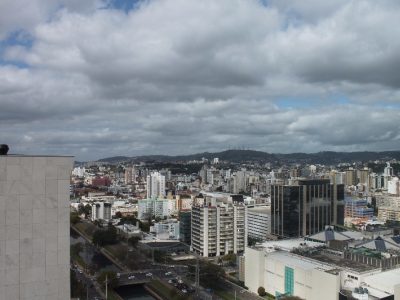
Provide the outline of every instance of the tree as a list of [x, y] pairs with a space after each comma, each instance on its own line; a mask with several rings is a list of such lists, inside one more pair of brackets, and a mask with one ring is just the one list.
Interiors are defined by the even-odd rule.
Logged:
[[93, 235], [93, 243], [98, 246], [103, 246], [111, 244], [115, 244], [117, 241], [117, 232], [115, 227], [114, 226], [110, 226], [105, 230], [96, 230]]
[[71, 212], [70, 215], [70, 223], [73, 224], [78, 224], [76, 223], [80, 222], [80, 218], [77, 212]]
[[118, 284], [118, 279], [115, 271], [104, 271], [100, 273], [100, 274], [97, 278], [97, 282], [98, 280], [99, 284], [104, 285], [107, 278], [108, 286], [113, 288], [117, 286]]
[[266, 294], [265, 288], [263, 287], [259, 287], [257, 291], [259, 295], [259, 296], [264, 297]]
[[202, 262], [200, 268], [200, 280], [201, 284], [207, 287], [216, 287], [221, 278], [223, 278], [225, 274], [224, 270], [219, 266], [209, 262]]
[[136, 236], [133, 236], [128, 239], [128, 244], [134, 247], [135, 248], [136, 248], [138, 243], [140, 239], [140, 238]]
[[81, 251], [82, 253], [83, 247], [83, 246], [81, 242], [77, 242], [79, 243], [73, 244], [70, 246], [71, 256], [76, 256], [80, 254]]
[[80, 215], [84, 214], [86, 219], [87, 217], [88, 219], [89, 214], [90, 215], [92, 208], [89, 204], [83, 205], [84, 204], [79, 204], [78, 207], [78, 212]]
[[116, 218], [122, 218], [122, 213], [119, 211], [117, 211], [115, 215]]

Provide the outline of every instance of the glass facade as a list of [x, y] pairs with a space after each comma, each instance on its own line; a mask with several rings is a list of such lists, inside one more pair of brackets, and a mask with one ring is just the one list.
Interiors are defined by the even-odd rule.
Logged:
[[292, 268], [285, 266], [285, 294], [289, 295], [293, 295], [294, 293], [294, 271]]
[[329, 180], [321, 179], [317, 180], [300, 180], [297, 185], [273, 185], [271, 188], [271, 233], [283, 237], [294, 237], [303, 236], [316, 233], [325, 229], [326, 225], [338, 224], [343, 225], [343, 209], [344, 189], [344, 185], [332, 185]]

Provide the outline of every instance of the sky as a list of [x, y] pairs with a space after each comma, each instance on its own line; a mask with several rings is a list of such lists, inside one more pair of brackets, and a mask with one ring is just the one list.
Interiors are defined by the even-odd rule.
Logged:
[[400, 16], [400, 1], [394, 0], [292, 0], [84, 0], [1, 0], [0, 5], [0, 142], [10, 145], [10, 153], [74, 155], [77, 160], [90, 160], [119, 155], [133, 156], [147, 154], [184, 154], [242, 148], [278, 153], [332, 151], [371, 151], [400, 150]]

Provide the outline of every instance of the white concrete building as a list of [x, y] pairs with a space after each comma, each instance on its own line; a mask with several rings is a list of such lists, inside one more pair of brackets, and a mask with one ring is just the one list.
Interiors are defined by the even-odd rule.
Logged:
[[220, 203], [215, 206], [206, 206], [204, 205], [192, 207], [192, 216], [191, 223], [192, 237], [191, 244], [193, 251], [194, 251], [205, 257], [224, 255], [230, 253], [238, 253], [244, 251], [245, 241], [245, 209], [244, 205], [236, 205]]
[[165, 176], [162, 175], [158, 172], [152, 172], [151, 174], [147, 176], [147, 198], [150, 198], [163, 197], [166, 195], [165, 190]]
[[257, 207], [246, 207], [246, 224], [247, 238], [251, 238], [263, 241], [265, 241], [267, 237], [271, 232], [271, 213], [270, 206], [259, 206]]
[[176, 204], [176, 199], [160, 199], [152, 198], [150, 199], [146, 199], [138, 200], [138, 219], [143, 220], [154, 217], [158, 217], [162, 218], [171, 216], [174, 211]]
[[112, 216], [111, 210], [112, 206], [111, 203], [107, 202], [95, 202], [91, 204], [92, 208], [91, 219], [92, 221], [97, 220], [111, 220]]
[[37, 156], [9, 155], [0, 157], [0, 300], [36, 300], [51, 299], [70, 300], [70, 280], [69, 191], [70, 176], [73, 164], [73, 157]]
[[165, 240], [169, 239], [174, 240], [179, 240], [180, 235], [179, 232], [179, 228], [180, 222], [175, 219], [172, 219], [160, 222], [159, 222], [155, 224], [152, 227], [150, 231], [155, 233], [157, 239]]
[[[353, 260], [343, 260], [338, 251], [317, 249], [323, 244], [317, 242], [295, 239], [293, 240], [271, 241], [255, 247], [246, 247], [244, 268], [245, 278], [245, 284], [251, 292], [257, 293], [258, 287], [264, 287], [266, 292], [274, 296], [285, 295], [292, 295], [309, 300], [328, 300], [347, 299], [351, 295], [357, 299], [375, 300], [380, 299], [391, 299], [396, 300], [400, 299], [400, 269], [396, 268], [384, 271], [380, 268]], [[364, 297], [367, 292], [368, 297]], [[302, 253], [306, 255], [298, 255]]]

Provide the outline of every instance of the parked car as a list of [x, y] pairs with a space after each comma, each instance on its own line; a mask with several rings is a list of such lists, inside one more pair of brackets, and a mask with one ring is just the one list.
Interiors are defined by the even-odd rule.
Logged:
[[148, 277], [152, 277], [153, 276], [152, 273], [147, 273], [146, 276]]

